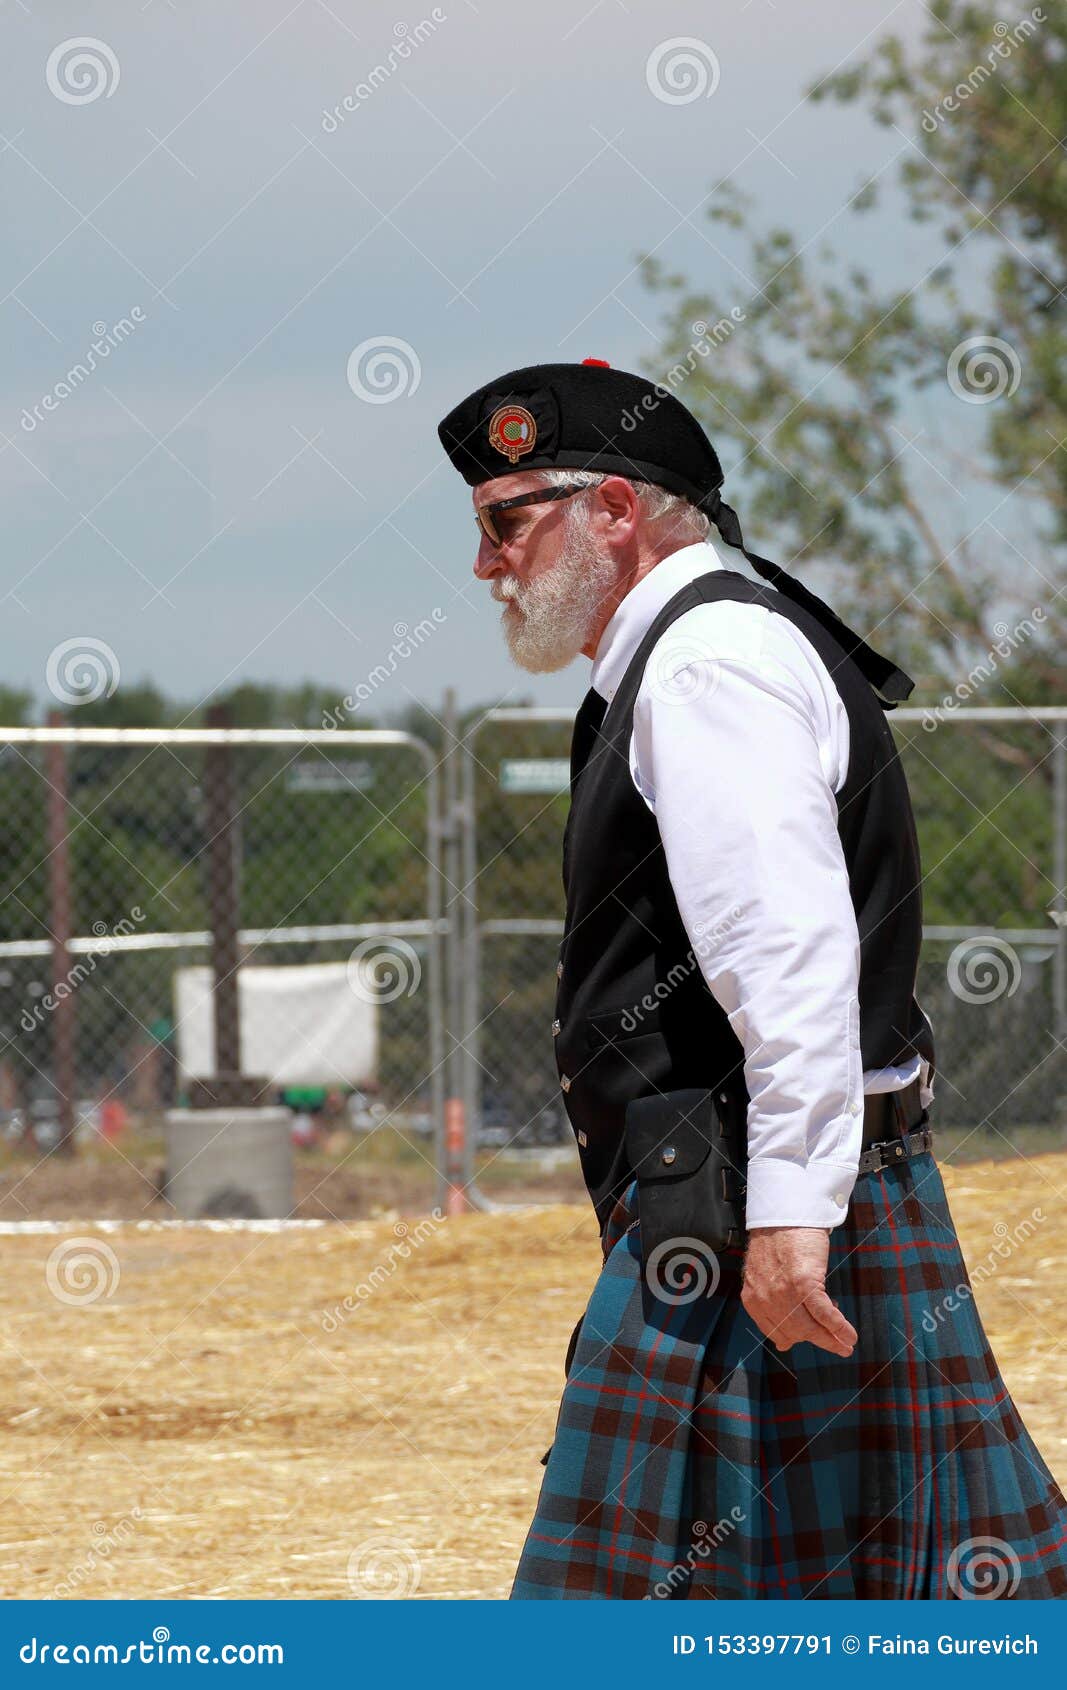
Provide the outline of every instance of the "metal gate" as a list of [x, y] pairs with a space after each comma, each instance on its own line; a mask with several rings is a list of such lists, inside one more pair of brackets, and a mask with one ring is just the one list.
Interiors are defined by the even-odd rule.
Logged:
[[0, 1128], [35, 1126], [63, 1140], [77, 1130], [79, 1110], [121, 1098], [144, 1113], [176, 1103], [174, 988], [178, 968], [206, 962], [213, 939], [204, 863], [212, 851], [209, 805], [205, 800], [206, 758], [225, 746], [232, 760], [241, 909], [237, 939], [241, 963], [352, 962], [354, 989], [371, 995], [377, 1042], [377, 1109], [427, 1137], [426, 1161], [442, 1167], [445, 1110], [439, 778], [432, 748], [412, 734], [388, 730], [129, 729], [51, 727], [0, 728], [0, 779], [5, 821], [0, 856]]
[[[917, 994], [933, 1023], [938, 1047], [938, 1113], [941, 1123], [967, 1129], [991, 1120], [1005, 1135], [1024, 1125], [1052, 1129], [1067, 1125], [1067, 708], [950, 708], [896, 710], [890, 716], [909, 781], [923, 856], [924, 939]], [[568, 807], [567, 770], [573, 711], [507, 708], [486, 712], [464, 740], [461, 815], [464, 931], [455, 1015], [464, 1026], [463, 1104], [468, 1129], [465, 1180], [473, 1177], [472, 1146], [521, 1146], [568, 1138], [554, 1063], [551, 1028], [564, 900], [559, 872], [561, 838]]]

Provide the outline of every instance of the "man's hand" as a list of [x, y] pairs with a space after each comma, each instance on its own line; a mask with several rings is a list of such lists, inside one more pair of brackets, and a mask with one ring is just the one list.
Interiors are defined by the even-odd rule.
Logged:
[[829, 1229], [784, 1226], [753, 1229], [749, 1232], [741, 1302], [763, 1334], [781, 1351], [806, 1340], [840, 1357], [850, 1356], [859, 1336], [828, 1295], [824, 1287], [829, 1249]]

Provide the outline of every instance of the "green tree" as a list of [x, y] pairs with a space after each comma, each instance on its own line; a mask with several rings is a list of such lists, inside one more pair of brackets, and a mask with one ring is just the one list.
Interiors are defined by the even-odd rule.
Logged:
[[[944, 248], [940, 263], [906, 286], [891, 288], [840, 251], [805, 252], [787, 229], [755, 229], [743, 198], [723, 184], [710, 195], [709, 218], [738, 232], [749, 248], [743, 267], [754, 283], [738, 327], [736, 279], [699, 285], [648, 257], [644, 278], [667, 306], [666, 339], [652, 374], [683, 392], [743, 482], [750, 543], [789, 565], [819, 560], [833, 571], [833, 598], [875, 640], [883, 621], [893, 625], [882, 637], [930, 686], [955, 685], [1036, 607], [1035, 634], [1022, 631], [980, 702], [1061, 698], [1067, 601], [1062, 595], [1062, 547], [1067, 541], [1067, 302], [1067, 178], [1060, 139], [1067, 130], [1067, 13], [1060, 7], [1007, 31], [990, 5], [933, 0], [923, 41], [911, 51], [888, 36], [862, 64], [820, 80], [810, 98], [868, 102], [873, 116], [901, 136], [900, 183], [913, 218], [935, 222]], [[1019, 497], [1037, 528], [1038, 554], [1005, 530], [1005, 518], [978, 523], [962, 498], [952, 520], [951, 491], [965, 482]], [[855, 251], [885, 184], [859, 184], [853, 199]], [[918, 440], [914, 417], [923, 391], [929, 423]], [[928, 487], [949, 489], [935, 514]]]

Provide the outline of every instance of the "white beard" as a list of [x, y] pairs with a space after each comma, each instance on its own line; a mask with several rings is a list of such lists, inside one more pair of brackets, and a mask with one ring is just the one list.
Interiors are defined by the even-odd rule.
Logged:
[[501, 623], [512, 659], [519, 667], [534, 673], [555, 672], [570, 663], [592, 636], [606, 597], [616, 583], [616, 565], [610, 557], [601, 556], [587, 530], [569, 522], [565, 524], [562, 550], [556, 564], [525, 584], [510, 576], [493, 584], [492, 597], [507, 604]]

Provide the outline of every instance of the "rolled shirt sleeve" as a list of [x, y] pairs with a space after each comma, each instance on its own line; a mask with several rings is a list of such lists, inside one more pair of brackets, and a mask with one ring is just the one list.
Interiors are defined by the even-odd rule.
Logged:
[[635, 707], [630, 763], [635, 784], [656, 816], [678, 908], [706, 982], [741, 1042], [749, 1100], [747, 1226], [836, 1226], [845, 1219], [862, 1141], [863, 1083], [858, 996], [860, 944], [837, 822], [836, 795], [847, 765], [847, 717], [825, 668], [802, 632], [759, 606], [722, 603], [697, 607], [673, 623], [649, 657]]

